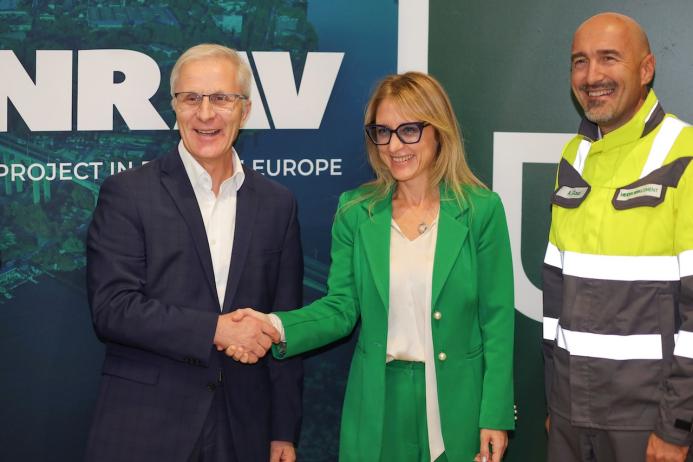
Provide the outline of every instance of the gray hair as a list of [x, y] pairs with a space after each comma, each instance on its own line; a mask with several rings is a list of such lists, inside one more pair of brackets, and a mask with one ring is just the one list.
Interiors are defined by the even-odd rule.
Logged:
[[225, 46], [216, 44], [204, 43], [192, 47], [186, 50], [178, 59], [172, 69], [170, 79], [170, 88], [171, 96], [174, 97], [175, 90], [175, 86], [179, 76], [181, 67], [186, 63], [195, 60], [207, 58], [223, 58], [227, 59], [236, 67], [237, 71], [236, 77], [241, 89], [241, 93], [246, 97], [250, 97], [251, 83], [252, 72], [248, 64], [240, 55], [236, 50]]

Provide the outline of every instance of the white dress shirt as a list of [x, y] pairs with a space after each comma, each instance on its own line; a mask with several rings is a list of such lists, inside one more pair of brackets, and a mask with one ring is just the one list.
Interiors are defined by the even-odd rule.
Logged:
[[212, 180], [210, 175], [195, 159], [188, 151], [181, 140], [179, 144], [179, 153], [191, 184], [202, 216], [211, 255], [216, 288], [219, 301], [220, 311], [223, 306], [231, 260], [235, 228], [237, 201], [237, 192], [243, 184], [245, 177], [239, 157], [236, 151], [232, 148], [233, 175], [221, 184], [219, 194], [215, 195], [212, 189]]
[[388, 328], [386, 358], [388, 362], [394, 360], [416, 361], [425, 363], [426, 407], [428, 434], [431, 460], [438, 458], [444, 451], [439, 411], [431, 323], [432, 277], [437, 235], [437, 217], [426, 231], [413, 240], [409, 240], [401, 231], [394, 219], [392, 219], [390, 249], [390, 271]]

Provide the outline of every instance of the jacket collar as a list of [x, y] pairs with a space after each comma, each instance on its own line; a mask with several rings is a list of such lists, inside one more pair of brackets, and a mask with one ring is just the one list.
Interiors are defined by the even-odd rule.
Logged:
[[[467, 238], [468, 228], [466, 217], [469, 206], [467, 200], [461, 204], [456, 200], [453, 192], [441, 184], [440, 189], [440, 195], [441, 199], [434, 264], [432, 287], [432, 306], [434, 306]], [[392, 190], [386, 197], [373, 205], [371, 217], [362, 222], [359, 229], [362, 239], [365, 254], [373, 276], [376, 288], [384, 308], [389, 310], [390, 254], [390, 245], [392, 214]], [[367, 210], [368, 204], [364, 203], [360, 205]], [[468, 195], [472, 193], [467, 189]]]
[[441, 184], [440, 196], [441, 200], [438, 227], [438, 233], [434, 261], [432, 287], [432, 310], [437, 305], [437, 301], [467, 239], [469, 232], [468, 221], [469, 197], [472, 193], [469, 187], [465, 188], [465, 202], [459, 203], [452, 191]]
[[634, 141], [647, 135], [661, 123], [666, 114], [655, 94], [651, 88], [646, 99], [642, 106], [636, 113], [627, 123], [606, 135], [602, 136], [598, 126], [594, 123], [585, 118], [583, 118], [577, 133], [589, 141], [603, 145], [603, 149], [607, 149]]
[[[390, 247], [392, 211], [392, 195], [395, 188], [391, 188], [386, 197], [373, 204], [370, 217], [362, 222], [359, 229], [362, 239], [365, 254], [374, 278], [374, 282], [384, 308], [388, 310], [389, 304]], [[369, 203], [365, 200], [360, 206], [365, 208], [364, 213], [368, 214]]]
[[217, 300], [211, 256], [202, 217], [193, 188], [177, 149], [161, 159], [161, 183], [169, 194], [191, 233], [196, 251], [204, 271], [204, 275], [210, 289], [214, 295], [213, 299]]

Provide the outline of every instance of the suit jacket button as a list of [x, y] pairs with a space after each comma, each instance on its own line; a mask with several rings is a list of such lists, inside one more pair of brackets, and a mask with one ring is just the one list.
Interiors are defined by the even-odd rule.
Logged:
[[440, 352], [438, 355], [438, 359], [441, 361], [445, 361], [447, 358], [447, 356], [445, 352]]
[[440, 320], [442, 317], [442, 313], [439, 311], [435, 311], [433, 314], [434, 319], [436, 320]]
[[215, 383], [211, 382], [207, 384], [207, 389], [212, 392], [216, 390], [217, 386]]

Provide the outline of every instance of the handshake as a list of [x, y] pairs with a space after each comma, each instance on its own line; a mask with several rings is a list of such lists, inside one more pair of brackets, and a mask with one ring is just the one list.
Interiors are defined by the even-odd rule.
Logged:
[[241, 363], [250, 364], [256, 363], [260, 358], [264, 357], [266, 353], [271, 347], [273, 343], [279, 343], [281, 339], [281, 334], [274, 326], [268, 314], [256, 311], [250, 308], [244, 308], [219, 316], [214, 339], [214, 344], [218, 351], [225, 351], [226, 355]]

